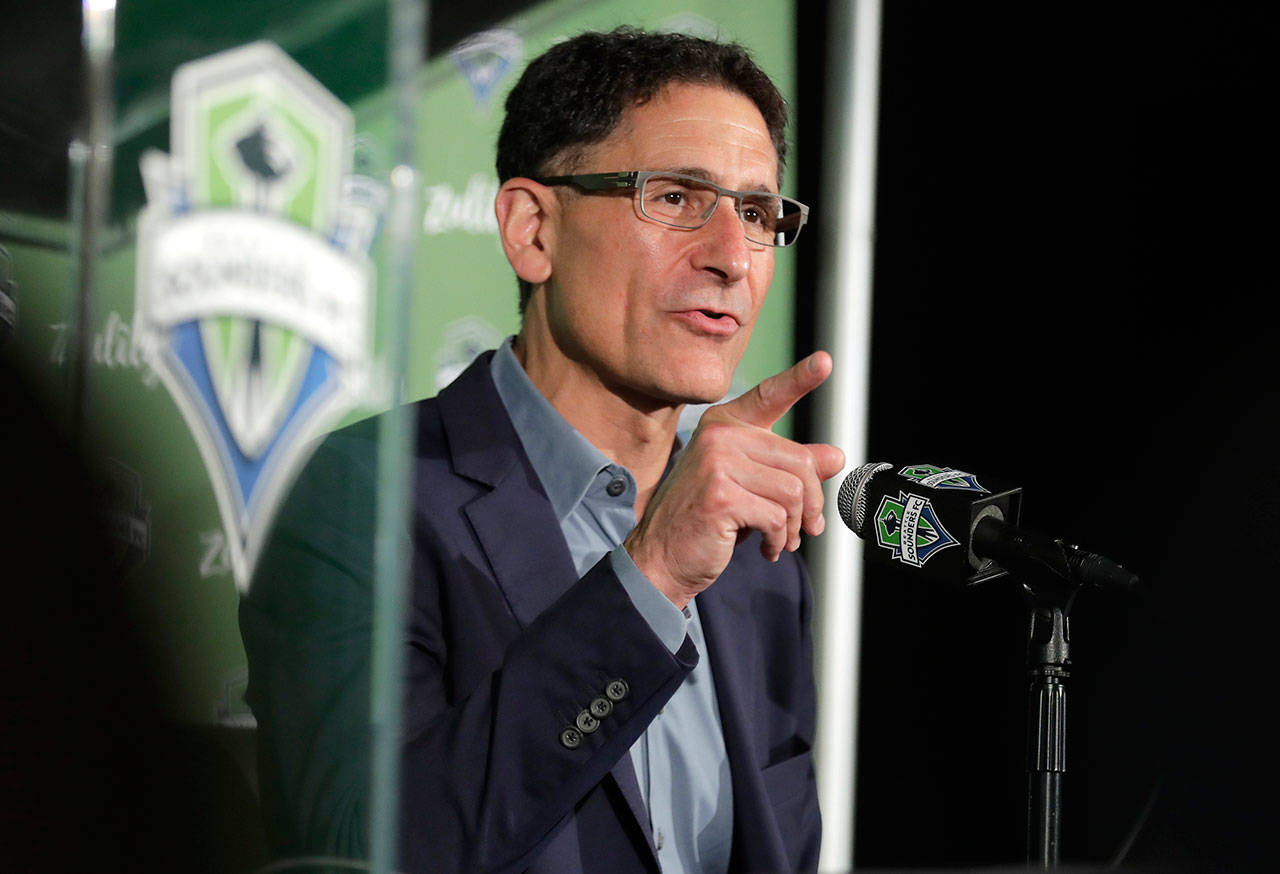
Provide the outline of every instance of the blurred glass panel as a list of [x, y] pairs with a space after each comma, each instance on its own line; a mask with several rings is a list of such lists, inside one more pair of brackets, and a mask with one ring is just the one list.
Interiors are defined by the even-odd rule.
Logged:
[[[628, 23], [735, 39], [749, 45], [788, 95], [794, 82], [790, 4], [763, 4], [749, 14], [727, 0], [499, 2], [464, 14], [452, 3], [422, 29], [394, 27], [389, 0], [225, 0], [216, 4], [135, 0], [116, 9], [104, 151], [93, 149], [80, 3], [59, 0], [9, 22], [1, 53], [0, 154], [10, 171], [0, 183], [0, 326], [8, 381], [33, 386], [13, 436], [12, 469], [13, 546], [35, 556], [34, 571], [5, 578], [31, 598], [27, 636], [46, 643], [23, 663], [33, 677], [47, 648], [68, 666], [44, 669], [61, 696], [56, 749], [94, 751], [95, 768], [23, 771], [49, 801], [13, 822], [30, 825], [41, 813], [61, 816], [49, 842], [31, 844], [42, 869], [75, 843], [55, 839], [76, 824], [103, 838], [88, 866], [243, 872], [287, 857], [314, 871], [332, 857], [368, 858], [373, 724], [386, 728], [394, 712], [370, 713], [377, 567], [380, 528], [405, 498], [384, 485], [404, 486], [406, 424], [381, 417], [402, 391], [408, 400], [434, 395], [480, 353], [517, 329], [516, 286], [496, 239], [493, 150], [506, 93], [529, 59], [566, 35]], [[774, 287], [736, 384], [749, 385], [791, 363], [791, 264], [780, 257]], [[436, 50], [399, 92], [389, 73], [390, 32], [412, 47], [426, 29]], [[123, 795], [71, 805], [67, 791], [110, 774], [120, 779]], [[319, 275], [373, 294], [367, 313], [346, 293], [331, 300], [306, 296]], [[47, 516], [25, 511], [28, 491], [66, 511]], [[313, 455], [294, 441], [337, 428]], [[89, 206], [95, 168], [105, 173], [99, 207]], [[395, 304], [396, 283], [412, 294]], [[409, 334], [397, 353], [395, 331]]]
[[[5, 100], [6, 143], [36, 176], [61, 165], [64, 181], [36, 187], [15, 179], [0, 189], [0, 261], [7, 381], [18, 387], [16, 446], [52, 430], [39, 466], [23, 470], [13, 497], [48, 492], [93, 512], [44, 529], [50, 542], [67, 536], [83, 564], [63, 573], [39, 539], [25, 545], [44, 554], [12, 584], [32, 589], [32, 639], [61, 641], [97, 681], [92, 694], [65, 682], [65, 694], [85, 707], [61, 729], [67, 750], [104, 725], [123, 719], [133, 736], [79, 745], [95, 755], [94, 767], [20, 770], [42, 789], [12, 821], [30, 827], [50, 822], [50, 839], [31, 841], [33, 866], [61, 869], [63, 861], [135, 870], [244, 871], [284, 857], [368, 857], [370, 678], [379, 431], [370, 417], [392, 400], [377, 309], [387, 297], [385, 222], [397, 118], [358, 119], [350, 104], [387, 91], [388, 17], [386, 0], [199, 4], [85, 2], [55, 5], [18, 28], [26, 44], [6, 43], [6, 65], [38, 89], [58, 78], [45, 67], [70, 67], [72, 86], [48, 89], [50, 122], [20, 93]], [[311, 458], [314, 436], [363, 418], [352, 438]], [[89, 781], [117, 787], [92, 811], [72, 803]], [[88, 855], [53, 837], [84, 828], [104, 837]], [[65, 625], [42, 607], [55, 595], [67, 605]], [[106, 699], [121, 706], [110, 718], [93, 710]], [[254, 661], [252, 687], [239, 613]], [[33, 717], [23, 741], [45, 722]]]

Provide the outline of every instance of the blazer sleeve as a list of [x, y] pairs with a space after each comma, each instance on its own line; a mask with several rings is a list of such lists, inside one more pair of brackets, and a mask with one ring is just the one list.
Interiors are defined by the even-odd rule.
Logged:
[[[690, 640], [673, 656], [632, 605], [606, 558], [526, 627], [501, 630], [484, 621], [465, 628], [449, 616], [450, 601], [469, 587], [486, 585], [482, 570], [441, 533], [420, 521], [413, 526], [414, 574], [406, 627], [405, 717], [401, 764], [401, 866], [408, 871], [467, 872], [520, 870], [624, 754], [691, 670], [698, 656]], [[258, 721], [263, 806], [272, 843], [279, 854], [332, 854], [360, 858], [367, 853], [370, 664], [374, 528], [375, 434], [372, 424], [342, 431], [325, 441], [293, 490], [241, 610], [241, 627], [251, 670], [247, 697]], [[482, 676], [460, 684], [455, 664], [462, 651], [489, 655]], [[609, 713], [566, 739], [564, 733], [597, 697], [610, 701]]]

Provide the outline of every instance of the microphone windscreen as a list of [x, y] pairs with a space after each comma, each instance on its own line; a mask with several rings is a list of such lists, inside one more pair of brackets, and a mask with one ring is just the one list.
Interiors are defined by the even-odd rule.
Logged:
[[872, 477], [879, 472], [892, 469], [892, 464], [869, 462], [860, 466], [848, 475], [842, 483], [837, 498], [837, 507], [843, 521], [856, 534], [861, 536], [866, 517], [866, 486]]

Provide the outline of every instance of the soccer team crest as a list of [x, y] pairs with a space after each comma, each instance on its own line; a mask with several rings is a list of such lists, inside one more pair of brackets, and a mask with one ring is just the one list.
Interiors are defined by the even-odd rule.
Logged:
[[890, 550], [892, 558], [915, 567], [921, 567], [937, 552], [959, 543], [943, 526], [929, 499], [915, 494], [900, 491], [896, 498], [885, 494], [876, 512], [875, 520], [877, 544]]
[[478, 107], [487, 106], [500, 85], [516, 68], [523, 56], [524, 43], [517, 32], [503, 27], [477, 32], [461, 42], [448, 53], [455, 66], [465, 79], [470, 89], [474, 105]]
[[309, 455], [310, 442], [364, 397], [371, 368], [374, 273], [368, 254], [385, 206], [385, 189], [373, 180], [352, 175], [354, 122], [350, 111], [274, 44], [259, 42], [181, 66], [173, 76], [170, 153], [147, 152], [140, 162], [147, 198], [138, 229], [137, 305], [155, 366], [194, 434], [213, 485], [228, 540], [233, 574], [240, 589], [246, 588], [270, 522], [293, 477]]
[[902, 476], [919, 481], [921, 485], [932, 488], [966, 490], [985, 494], [989, 491], [979, 484], [975, 476], [959, 470], [928, 464], [918, 464], [903, 467], [898, 473]]

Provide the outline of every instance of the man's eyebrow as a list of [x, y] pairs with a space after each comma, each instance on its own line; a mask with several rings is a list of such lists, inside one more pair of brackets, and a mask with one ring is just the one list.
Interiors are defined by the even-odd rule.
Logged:
[[[696, 167], [668, 167], [661, 171], [688, 176], [711, 182], [717, 182], [714, 174], [704, 168]], [[758, 182], [736, 190], [749, 191], [760, 191], [772, 194], [776, 194], [771, 185], [763, 182]]]

